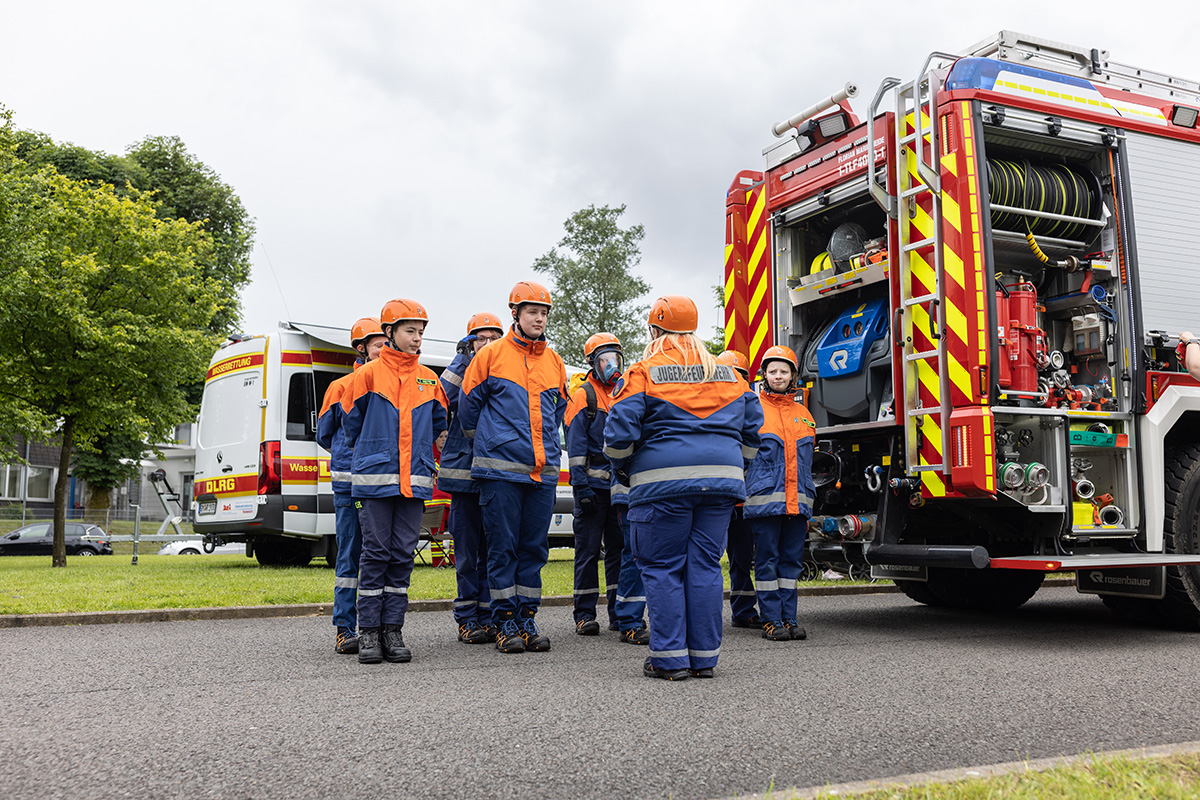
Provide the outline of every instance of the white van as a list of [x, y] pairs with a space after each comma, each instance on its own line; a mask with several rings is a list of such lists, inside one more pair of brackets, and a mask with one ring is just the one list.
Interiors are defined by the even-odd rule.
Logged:
[[[349, 329], [281, 321], [279, 330], [270, 334], [238, 337], [222, 344], [210, 362], [202, 398], [196, 447], [195, 493], [195, 532], [227, 541], [246, 541], [246, 552], [264, 565], [302, 565], [321, 555], [332, 565], [336, 557], [334, 514], [328, 452], [315, 443], [317, 415], [328, 384], [351, 371], [356, 354], [348, 347]], [[573, 504], [564, 449], [556, 505], [550, 533], [553, 546], [573, 545], [570, 510]], [[419, 360], [439, 374], [455, 357], [455, 342], [425, 338]], [[430, 507], [424, 526], [437, 525], [442, 508]]]

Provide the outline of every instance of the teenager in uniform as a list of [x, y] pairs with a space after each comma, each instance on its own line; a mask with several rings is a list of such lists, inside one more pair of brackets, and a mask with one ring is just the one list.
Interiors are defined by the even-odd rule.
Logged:
[[720, 564], [733, 505], [745, 497], [744, 467], [758, 451], [762, 418], [758, 401], [731, 367], [718, 364], [695, 334], [699, 314], [691, 298], [668, 295], [653, 302], [648, 319], [651, 339], [640, 361], [630, 367], [617, 386], [605, 431], [606, 451], [621, 483], [629, 485], [629, 517], [632, 527], [632, 550], [642, 569], [650, 620], [650, 653], [643, 666], [645, 676], [673, 680], [711, 676], [718, 660], [722, 629], [723, 581]]
[[763, 380], [760, 395], [764, 418], [760, 451], [747, 470], [747, 494], [744, 513], [756, 536], [755, 580], [764, 638], [775, 641], [806, 639], [806, 632], [797, 622], [797, 581], [801, 573], [806, 533], [815, 491], [811, 471], [815, 430], [813, 418], [805, 406], [797, 401], [796, 383], [800, 365], [794, 351], [783, 345], [768, 348], [762, 359]]
[[462, 432], [473, 441], [472, 478], [479, 483], [482, 522], [488, 550], [487, 575], [497, 647], [502, 653], [549, 650], [551, 641], [536, 626], [535, 617], [541, 601], [541, 571], [549, 558], [548, 530], [553, 512], [561, 457], [559, 430], [567, 408], [566, 373], [562, 358], [548, 346], [545, 334], [552, 300], [549, 291], [538, 283], [522, 281], [511, 290], [509, 303], [514, 324], [503, 338], [480, 351], [466, 370], [458, 403]]
[[353, 448], [351, 488], [363, 532], [358, 593], [359, 663], [404, 662], [411, 660], [411, 653], [401, 635], [408, 603], [407, 594], [425, 501], [432, 498], [435, 469], [433, 449], [435, 440], [446, 427], [446, 398], [435, 373], [417, 361], [428, 316], [422, 305], [410, 299], [395, 299], [384, 305], [379, 320], [388, 345], [377, 360], [356, 371], [350, 390], [343, 398], [343, 432], [347, 445]]
[[[588, 338], [582, 351], [590, 368], [583, 383], [573, 393], [565, 416], [569, 471], [575, 502], [573, 525], [575, 536], [574, 559], [574, 617], [577, 634], [591, 636], [601, 632], [596, 609], [599, 595], [598, 562], [601, 551], [605, 553], [606, 601], [609, 629], [621, 629], [616, 609], [619, 581], [625, 544], [618, 508], [612, 501], [610, 466], [604, 452], [604, 429], [612, 399], [611, 392], [624, 367], [622, 348], [617, 336], [602, 331]], [[642, 628], [631, 626], [622, 638], [649, 638]]]
[[487, 546], [483, 531], [479, 501], [479, 485], [471, 479], [472, 443], [463, 433], [458, 411], [463, 376], [476, 354], [486, 346], [502, 337], [504, 332], [499, 317], [483, 311], [471, 316], [467, 323], [466, 336], [458, 343], [456, 357], [440, 376], [450, 412], [449, 433], [442, 455], [437, 484], [440, 490], [450, 493], [451, 499], [448, 527], [454, 542], [457, 591], [452, 611], [458, 627], [458, 641], [470, 644], [483, 644], [496, 640], [491, 621], [490, 596], [487, 583]]
[[376, 359], [386, 343], [378, 318], [363, 317], [356, 321], [351, 328], [351, 345], [358, 353], [352, 372], [332, 382], [327, 389], [318, 420], [316, 442], [331, 453], [330, 464], [331, 479], [334, 496], [336, 554], [333, 613], [332, 620], [336, 630], [335, 653], [354, 654], [358, 652], [356, 600], [361, 546], [361, 530], [351, 494], [351, 470], [352, 448], [346, 445], [341, 429], [342, 417], [341, 399], [353, 381], [353, 374], [363, 365]]
[[[729, 564], [730, 587], [729, 598], [731, 610], [732, 626], [740, 628], [761, 628], [761, 620], [756, 609], [757, 594], [754, 587], [753, 568], [755, 553], [754, 534], [743, 513], [743, 504], [739, 503], [734, 506], [729, 526], [727, 549]], [[717, 363], [729, 365], [746, 381], [749, 389], [749, 362], [745, 356], [733, 350], [725, 350], [716, 357]]]

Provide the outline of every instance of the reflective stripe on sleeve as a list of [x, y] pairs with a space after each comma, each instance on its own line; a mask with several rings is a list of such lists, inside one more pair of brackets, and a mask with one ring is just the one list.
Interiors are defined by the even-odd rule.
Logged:
[[754, 459], [757, 455], [759, 449], [745, 445], [741, 446], [743, 457], [748, 460]]
[[586, 475], [591, 478], [595, 478], [603, 480], [611, 480], [611, 473], [607, 470], [591, 468], [587, 470]]
[[469, 439], [474, 439], [476, 433], [475, 429], [462, 429], [462, 433]]
[[430, 476], [416, 475], [410, 476], [410, 485], [426, 488], [433, 488], [434, 484], [434, 478]]
[[754, 495], [746, 498], [745, 503], [745, 507], [755, 507], [767, 505], [773, 503], [786, 503], [787, 499], [785, 492], [775, 492], [775, 493], [764, 495]]
[[[482, 457], [476, 457], [473, 461], [473, 466], [485, 469], [492, 469], [505, 472], [511, 472], [521, 474], [530, 474], [535, 470], [534, 465], [525, 464], [497, 459]], [[541, 472], [545, 475], [556, 475], [560, 472], [559, 465], [546, 465]]]
[[631, 488], [653, 483], [677, 480], [704, 479], [708, 478], [742, 480], [744, 475], [743, 468], [724, 465], [696, 465], [680, 467], [668, 467], [644, 471], [631, 475], [630, 484]]
[[626, 448], [620, 448], [608, 447], [606, 446], [604, 450], [604, 455], [612, 459], [617, 459], [626, 458], [632, 455], [634, 450], [633, 446]]
[[355, 473], [352, 477], [353, 484], [361, 486], [372, 486], [395, 485], [399, 485], [399, 475], [394, 473], [392, 474], [373, 474]]
[[456, 469], [442, 467], [438, 473], [438, 478], [444, 478], [468, 481], [471, 480], [471, 475], [470, 470]]
[[462, 381], [462, 377], [448, 370], [442, 372], [441, 377], [449, 383], [457, 387], [461, 387]]
[[352, 473], [348, 471], [331, 471], [331, 482], [352, 482]]
[[586, 466], [588, 461], [587, 456], [578, 456], [576, 457], [572, 457], [568, 459], [568, 463], [570, 467], [579, 466]]

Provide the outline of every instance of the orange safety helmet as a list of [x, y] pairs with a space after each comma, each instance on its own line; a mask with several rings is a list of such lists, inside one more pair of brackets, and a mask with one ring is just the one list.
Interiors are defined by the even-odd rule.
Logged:
[[381, 311], [380, 318], [381, 326], [392, 326], [398, 322], [412, 320], [428, 322], [428, 316], [423, 306], [414, 300], [403, 298], [397, 298], [386, 303]]
[[530, 281], [521, 281], [514, 286], [510, 293], [509, 308], [515, 308], [524, 304], [532, 304], [545, 306], [549, 310], [552, 305], [551, 293], [543, 285]]
[[467, 335], [471, 335], [480, 330], [489, 329], [495, 329], [503, 333], [504, 329], [499, 319], [496, 315], [485, 312], [480, 312], [471, 316], [467, 324]]
[[586, 360], [590, 361], [592, 357], [596, 352], [598, 348], [604, 347], [622, 349], [619, 339], [613, 334], [605, 332], [601, 332], [593, 335], [586, 340], [584, 345], [583, 352]]
[[680, 295], [668, 295], [657, 299], [651, 307], [648, 319], [649, 324], [670, 333], [694, 333], [698, 326], [698, 311], [696, 305], [690, 298]]
[[374, 336], [383, 336], [380, 319], [376, 318], [364, 317], [356, 321], [351, 328], [351, 347], [356, 348], [361, 343]]
[[718, 363], [727, 365], [739, 371], [742, 375], [748, 379], [749, 373], [749, 362], [747, 358], [739, 352], [731, 350], [726, 350], [715, 357]]
[[780, 345], [775, 345], [766, 350], [761, 360], [760, 365], [764, 372], [768, 362], [774, 360], [783, 360], [790, 364], [793, 368], [794, 377], [799, 375], [799, 362], [795, 353], [791, 348]]

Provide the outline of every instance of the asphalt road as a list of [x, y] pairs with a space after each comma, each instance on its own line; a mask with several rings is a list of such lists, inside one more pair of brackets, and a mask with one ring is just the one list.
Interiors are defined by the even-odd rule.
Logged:
[[365, 666], [333, 652], [329, 617], [182, 622], [0, 630], [0, 798], [111, 797], [711, 798], [1065, 754], [1200, 740], [1196, 635], [1133, 628], [1070, 588], [1048, 588], [1013, 615], [982, 616], [925, 608], [896, 595], [802, 598], [801, 618], [811, 634], [807, 642], [771, 643], [751, 631], [727, 628], [716, 679], [669, 683], [640, 676], [645, 649], [621, 644], [607, 630], [598, 638], [576, 637], [567, 608], [545, 608], [539, 617], [553, 641], [550, 653], [505, 656], [489, 647], [458, 644], [448, 611], [412, 614], [405, 629], [414, 662]]

